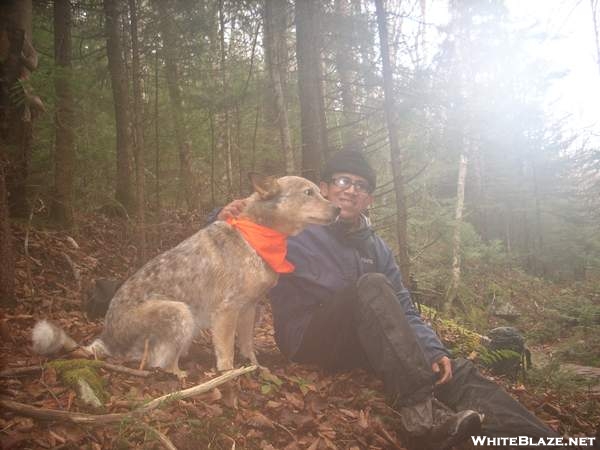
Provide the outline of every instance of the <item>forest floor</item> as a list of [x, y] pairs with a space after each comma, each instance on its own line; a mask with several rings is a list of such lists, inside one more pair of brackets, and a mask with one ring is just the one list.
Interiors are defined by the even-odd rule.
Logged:
[[[143, 415], [131, 416], [110, 424], [74, 424], [65, 419], [41, 420], [3, 408], [0, 414], [0, 449], [36, 448], [93, 449], [127, 448], [228, 449], [401, 449], [397, 414], [385, 403], [381, 382], [361, 370], [332, 375], [310, 366], [289, 363], [276, 349], [268, 306], [264, 305], [256, 336], [258, 359], [269, 371], [255, 371], [203, 394], [167, 402]], [[89, 342], [101, 331], [102, 321], [89, 321], [82, 311], [82, 296], [92, 280], [99, 278], [124, 279], [136, 270], [136, 250], [132, 226], [123, 220], [96, 215], [78, 219], [78, 228], [69, 234], [44, 227], [40, 224], [20, 223], [14, 225], [17, 253], [17, 307], [0, 309], [1, 361], [3, 370], [31, 368], [28, 372], [0, 377], [0, 399], [42, 408], [71, 412], [84, 412], [106, 418], [108, 413], [127, 413], [154, 398], [205, 382], [217, 376], [209, 339], [198, 339], [181, 365], [190, 375], [183, 383], [168, 374], [155, 371], [144, 377], [100, 368], [101, 384], [107, 395], [105, 405], [94, 409], [84, 405], [56, 370], [44, 365], [47, 360], [32, 353], [30, 341], [31, 330], [36, 320], [47, 318], [59, 323], [79, 342]], [[516, 398], [561, 434], [573, 436], [594, 436], [600, 419], [600, 392], [575, 386], [566, 379], [564, 384], [534, 378], [527, 383], [495, 378]], [[200, 227], [201, 218], [183, 214], [174, 214], [148, 231], [152, 256], [173, 246]], [[110, 359], [113, 364], [127, 364]]]

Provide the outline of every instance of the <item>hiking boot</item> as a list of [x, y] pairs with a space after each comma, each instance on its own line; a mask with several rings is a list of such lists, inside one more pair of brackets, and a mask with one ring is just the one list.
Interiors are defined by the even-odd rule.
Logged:
[[433, 428], [427, 437], [430, 447], [439, 450], [447, 450], [458, 444], [465, 442], [473, 435], [479, 435], [481, 431], [482, 417], [478, 412], [471, 410], [465, 410], [454, 414], [449, 417], [441, 424]]
[[455, 446], [468, 441], [471, 436], [480, 434], [481, 430], [482, 416], [474, 410], [465, 410], [450, 415], [440, 424], [434, 427], [426, 433], [418, 436], [412, 436], [408, 437], [406, 444], [409, 449], [414, 450], [448, 450]]

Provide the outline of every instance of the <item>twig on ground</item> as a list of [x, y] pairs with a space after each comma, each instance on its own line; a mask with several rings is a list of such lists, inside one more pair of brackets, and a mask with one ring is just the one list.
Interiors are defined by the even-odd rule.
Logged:
[[30, 263], [30, 259], [34, 259], [29, 256], [29, 238], [31, 227], [31, 225], [35, 210], [35, 205], [39, 197], [39, 193], [35, 199], [30, 210], [29, 218], [28, 219], [24, 241], [24, 250], [26, 266], [26, 270], [28, 281], [30, 288], [30, 295], [32, 298], [35, 294], [35, 290], [31, 268]]
[[44, 366], [27, 366], [25, 367], [18, 367], [4, 370], [0, 371], [0, 378], [7, 378], [19, 376], [23, 375], [34, 374], [42, 371]]
[[45, 408], [39, 408], [6, 399], [0, 398], [0, 407], [4, 408], [22, 415], [43, 420], [55, 420], [81, 424], [99, 425], [118, 422], [130, 417], [143, 415], [154, 409], [171, 401], [184, 399], [207, 392], [218, 386], [239, 376], [256, 370], [258, 366], [249, 366], [243, 368], [232, 370], [225, 373], [220, 376], [199, 385], [190, 388], [164, 395], [153, 400], [145, 405], [127, 413], [115, 413], [95, 415], [91, 414], [64, 411]]
[[80, 271], [77, 266], [66, 252], [61, 252], [61, 254], [69, 266], [71, 270], [73, 277], [77, 284], [77, 287], [80, 292], [81, 289], [81, 276]]
[[142, 421], [139, 425], [145, 430], [152, 434], [159, 440], [163, 447], [169, 450], [178, 450], [175, 446], [166, 435], [159, 431], [155, 428], [143, 422]]
[[135, 369], [124, 366], [112, 364], [102, 361], [100, 367], [104, 369], [109, 370], [116, 372], [127, 374], [144, 378], [151, 375], [152, 371]]
[[273, 422], [275, 426], [280, 428], [287, 433], [291, 437], [294, 442], [297, 442], [297, 438], [294, 435], [288, 428], [281, 424], [277, 422]]
[[187, 398], [207, 392], [220, 385], [239, 376], [256, 370], [259, 366], [254, 365], [237, 369], [226, 372], [218, 377], [196, 386], [190, 388], [164, 395], [153, 400], [140, 409], [148, 410], [153, 409], [163, 403], [174, 400], [179, 400]]
[[[150, 371], [134, 369], [127, 367], [108, 363], [104, 361], [99, 361], [99, 367], [103, 369], [126, 374], [146, 378], [153, 372]], [[37, 373], [44, 370], [45, 366], [31, 366], [6, 369], [0, 372], [0, 378], [6, 378]]]

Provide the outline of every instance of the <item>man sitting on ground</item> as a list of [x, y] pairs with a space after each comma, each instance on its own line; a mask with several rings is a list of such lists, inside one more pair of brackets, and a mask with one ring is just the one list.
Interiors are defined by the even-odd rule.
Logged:
[[[557, 435], [496, 384], [483, 377], [469, 360], [461, 359], [451, 360], [448, 352], [431, 328], [423, 322], [413, 306], [390, 248], [374, 232], [365, 213], [373, 201], [373, 191], [376, 186], [376, 174], [361, 152], [341, 151], [334, 154], [323, 170], [320, 188], [323, 195], [341, 209], [339, 220], [330, 226], [310, 226], [299, 235], [289, 238], [287, 258], [295, 265], [295, 272], [281, 276], [277, 285], [270, 292], [276, 340], [281, 351], [292, 361], [316, 364], [326, 369], [335, 371], [362, 368], [372, 371], [383, 380], [386, 392], [392, 404], [400, 412], [401, 432], [405, 444], [416, 450], [432, 449], [441, 450], [465, 441], [472, 435], [549, 437]], [[222, 209], [216, 217], [221, 220], [239, 214], [244, 205], [244, 200], [236, 200]]]

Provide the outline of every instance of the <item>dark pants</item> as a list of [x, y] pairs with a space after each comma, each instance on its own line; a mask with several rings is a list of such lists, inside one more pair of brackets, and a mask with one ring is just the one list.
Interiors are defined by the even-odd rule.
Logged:
[[360, 278], [356, 286], [339, 293], [328, 303], [321, 306], [315, 313], [304, 335], [300, 348], [293, 358], [297, 362], [314, 363], [328, 370], [347, 370], [353, 368], [363, 368], [375, 372], [384, 382], [386, 393], [394, 405], [405, 408], [426, 400], [433, 393], [436, 398], [455, 411], [471, 409], [484, 414], [483, 431], [487, 436], [517, 436], [546, 437], [557, 435], [495, 383], [483, 377], [469, 360], [462, 359], [452, 360], [453, 377], [449, 383], [434, 388], [434, 374], [413, 332], [389, 282], [382, 274], [369, 273]]

